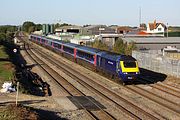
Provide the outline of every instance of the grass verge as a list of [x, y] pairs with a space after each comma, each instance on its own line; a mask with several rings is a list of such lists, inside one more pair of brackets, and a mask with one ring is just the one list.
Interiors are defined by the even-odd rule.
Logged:
[[6, 48], [4, 46], [0, 45], [0, 86], [6, 81], [11, 81], [11, 80], [13, 77], [14, 70], [14, 66], [9, 59], [9, 55], [6, 53]]
[[21, 105], [16, 106], [15, 104], [9, 104], [11, 105], [1, 106], [0, 107], [0, 120], [36, 120], [38, 119], [38, 115], [34, 112], [30, 109], [32, 108], [26, 107], [25, 107]]

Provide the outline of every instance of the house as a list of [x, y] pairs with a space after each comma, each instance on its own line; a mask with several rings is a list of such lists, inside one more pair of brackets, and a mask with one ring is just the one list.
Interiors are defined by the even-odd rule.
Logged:
[[146, 33], [155, 34], [160, 33], [164, 33], [166, 29], [166, 26], [162, 23], [156, 23], [156, 19], [154, 22], [155, 23], [149, 23], [147, 27], [147, 31], [145, 31]]
[[130, 32], [134, 30], [130, 27], [126, 26], [122, 26], [117, 28], [117, 33], [120, 34], [128, 34]]

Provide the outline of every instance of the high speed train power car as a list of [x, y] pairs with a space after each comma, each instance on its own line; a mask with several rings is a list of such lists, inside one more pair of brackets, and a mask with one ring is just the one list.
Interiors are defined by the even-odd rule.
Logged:
[[136, 80], [138, 75], [140, 74], [138, 64], [136, 59], [131, 56], [127, 55], [123, 55], [110, 52], [104, 51], [98, 49], [80, 45], [75, 44], [53, 39], [51, 39], [41, 36], [31, 34], [29, 37], [29, 41], [30, 40], [39, 44], [40, 44], [60, 53], [64, 56], [71, 58], [76, 62], [86, 67], [93, 68], [100, 72], [105, 73], [112, 77], [120, 79], [123, 83], [130, 82]]

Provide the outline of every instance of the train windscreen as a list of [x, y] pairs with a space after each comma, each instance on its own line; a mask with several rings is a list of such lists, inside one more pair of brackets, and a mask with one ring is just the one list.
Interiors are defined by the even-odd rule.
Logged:
[[127, 68], [135, 68], [136, 66], [136, 65], [135, 61], [124, 61], [124, 67]]

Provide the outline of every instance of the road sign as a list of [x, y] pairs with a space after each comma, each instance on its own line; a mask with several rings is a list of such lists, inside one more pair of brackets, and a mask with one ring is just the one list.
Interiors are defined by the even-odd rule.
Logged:
[[17, 51], [17, 49], [13, 49], [13, 52], [16, 53]]

